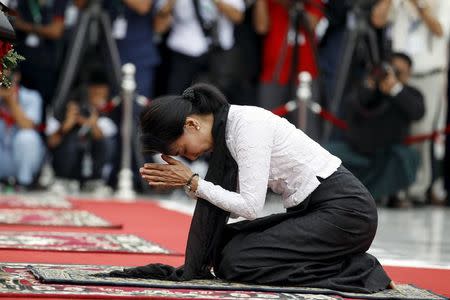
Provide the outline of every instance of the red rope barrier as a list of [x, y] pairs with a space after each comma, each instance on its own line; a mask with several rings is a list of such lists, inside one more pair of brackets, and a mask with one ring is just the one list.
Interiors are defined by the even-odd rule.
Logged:
[[[342, 130], [347, 130], [349, 127], [347, 122], [339, 118], [332, 113], [322, 108], [320, 104], [310, 101], [306, 101], [308, 102], [304, 102], [313, 113], [318, 115], [338, 128]], [[407, 145], [423, 142], [429, 140], [434, 140], [440, 135], [446, 135], [450, 134], [450, 124], [446, 128], [434, 131], [430, 133], [412, 136], [406, 138], [403, 143]], [[285, 104], [276, 108], [272, 110], [273, 113], [281, 117], [286, 116], [290, 112], [294, 111], [298, 106], [297, 101], [291, 100]]]
[[348, 125], [345, 121], [336, 117], [336, 116], [329, 112], [323, 109], [322, 108], [319, 114], [322, 118], [328, 121], [334, 125], [342, 130], [347, 130], [349, 126]]
[[423, 141], [430, 140], [434, 140], [440, 135], [446, 135], [450, 134], [450, 126], [449, 124], [446, 128], [439, 130], [437, 130], [429, 134], [424, 134], [413, 136], [407, 137], [404, 142], [405, 144], [410, 145], [416, 143], [425, 142]]

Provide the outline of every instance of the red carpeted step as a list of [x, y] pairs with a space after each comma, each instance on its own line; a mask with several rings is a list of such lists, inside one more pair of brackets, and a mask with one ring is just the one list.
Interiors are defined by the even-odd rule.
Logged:
[[[111, 222], [124, 224], [122, 229], [82, 228], [45, 227], [39, 226], [0, 226], [0, 231], [45, 231], [123, 233], [134, 234], [178, 252], [184, 253], [191, 217], [180, 213], [161, 208], [157, 204], [150, 201], [140, 201], [133, 203], [105, 202], [79, 200], [75, 201], [77, 208], [89, 211]], [[8, 262], [64, 263], [85, 264], [127, 265], [132, 266], [156, 262], [178, 265], [182, 264], [184, 260], [183, 256], [171, 257], [163, 255], [121, 254], [74, 253], [36, 251], [4, 250], [0, 250], [1, 261]]]

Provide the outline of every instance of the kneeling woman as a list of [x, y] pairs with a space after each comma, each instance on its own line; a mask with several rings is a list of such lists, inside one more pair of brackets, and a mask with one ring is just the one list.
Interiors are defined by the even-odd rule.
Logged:
[[[358, 292], [374, 292], [387, 288], [391, 281], [376, 258], [366, 253], [375, 235], [377, 226], [377, 212], [373, 198], [362, 184], [347, 170], [341, 165], [340, 159], [332, 155], [286, 120], [258, 107], [230, 105], [218, 89], [206, 84], [195, 84], [179, 96], [167, 96], [154, 100], [141, 116], [142, 143], [145, 151], [161, 153], [167, 164], [145, 164], [140, 171], [143, 178], [152, 186], [162, 188], [174, 188], [185, 187], [191, 196], [198, 199], [189, 235], [184, 268], [173, 269], [157, 264], [129, 270], [128, 275], [133, 276], [139, 273], [146, 277], [180, 280], [210, 277], [212, 272], [219, 278], [236, 282], [278, 285], [297, 285]], [[286, 212], [257, 218], [263, 207], [268, 186], [273, 192], [281, 194]], [[170, 156], [181, 156], [194, 160], [210, 151], [211, 157], [208, 172], [205, 178], [201, 178], [182, 163]], [[229, 213], [249, 220], [227, 225]]]

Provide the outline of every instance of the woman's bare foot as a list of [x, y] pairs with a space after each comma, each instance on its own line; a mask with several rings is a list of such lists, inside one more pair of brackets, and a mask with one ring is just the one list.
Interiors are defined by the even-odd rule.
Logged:
[[396, 289], [396, 283], [395, 285], [394, 281], [392, 281], [390, 282], [388, 287], [391, 289]]

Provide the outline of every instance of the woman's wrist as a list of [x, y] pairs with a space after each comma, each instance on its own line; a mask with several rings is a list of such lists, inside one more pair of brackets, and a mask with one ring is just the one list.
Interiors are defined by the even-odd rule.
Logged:
[[193, 173], [190, 177], [186, 183], [184, 187], [184, 190], [189, 197], [195, 199], [197, 198], [195, 193], [196, 193], [198, 186], [199, 174], [195, 173]]
[[194, 177], [191, 183], [191, 190], [194, 194], [197, 191], [198, 187], [199, 180], [199, 176], [195, 176], [197, 177]]
[[[197, 186], [198, 182], [199, 181], [195, 179], [198, 179], [199, 175], [198, 173], [193, 173], [186, 182], [185, 186], [186, 188], [189, 192], [196, 191]], [[195, 186], [195, 190], [194, 187], [194, 182], [196, 182]]]

